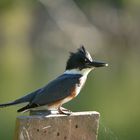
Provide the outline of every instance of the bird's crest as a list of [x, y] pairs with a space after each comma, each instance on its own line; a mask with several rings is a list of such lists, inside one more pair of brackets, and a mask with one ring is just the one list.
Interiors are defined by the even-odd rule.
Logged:
[[77, 52], [73, 53], [75, 52], [70, 52], [70, 57], [78, 53], [82, 54], [86, 56], [87, 54], [87, 52], [84, 46], [82, 45], [81, 44], [80, 48], [77, 49]]
[[86, 54], [87, 52], [84, 46], [83, 45], [77, 50], [80, 52]]

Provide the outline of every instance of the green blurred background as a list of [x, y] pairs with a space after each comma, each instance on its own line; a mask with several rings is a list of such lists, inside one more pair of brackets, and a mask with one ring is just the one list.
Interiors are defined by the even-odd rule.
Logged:
[[[99, 111], [101, 115], [99, 134], [99, 140], [135, 140], [139, 139], [140, 123], [140, 73], [140, 11], [140, 0], [69, 0], [71, 1], [65, 0], [39, 0], [41, 1], [33, 0], [0, 0], [0, 103], [11, 101], [32, 91], [45, 85], [50, 80], [51, 80], [64, 71], [69, 51], [74, 51], [82, 44], [98, 59], [103, 60], [109, 63], [109, 67], [97, 69], [90, 73], [86, 85], [78, 97], [64, 106], [74, 111], [83, 111], [92, 110]], [[13, 139], [14, 134], [15, 122], [16, 116], [24, 114], [17, 114], [16, 111], [21, 105], [17, 106], [6, 108], [0, 110], [0, 139], [9, 140]]]

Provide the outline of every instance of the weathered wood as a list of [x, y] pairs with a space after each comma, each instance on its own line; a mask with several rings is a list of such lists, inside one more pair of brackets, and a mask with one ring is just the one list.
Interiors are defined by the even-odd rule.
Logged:
[[63, 115], [55, 115], [41, 116], [37, 115], [31, 116], [21, 116], [17, 117], [16, 123], [15, 140], [97, 140], [97, 135], [99, 122], [99, 118], [100, 114], [97, 112], [92, 112], [94, 111], [90, 112], [83, 112], [71, 113], [73, 114], [69, 116]]

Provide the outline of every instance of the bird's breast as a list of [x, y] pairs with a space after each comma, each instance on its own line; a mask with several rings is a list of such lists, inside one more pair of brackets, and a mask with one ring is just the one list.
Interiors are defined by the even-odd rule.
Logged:
[[76, 83], [75, 92], [76, 96], [79, 94], [86, 81], [87, 77], [88, 76], [83, 76], [79, 79], [79, 83], [77, 85]]

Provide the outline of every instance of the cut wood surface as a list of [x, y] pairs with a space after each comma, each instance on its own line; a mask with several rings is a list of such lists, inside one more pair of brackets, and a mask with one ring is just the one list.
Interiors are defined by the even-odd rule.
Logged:
[[73, 113], [69, 116], [63, 115], [49, 115], [45, 116], [41, 115], [23, 116], [21, 116], [17, 117], [16, 123], [15, 140], [97, 140], [97, 135], [99, 122], [99, 118], [100, 114], [99, 113], [94, 111], [89, 111], [91, 112], [77, 112]]

